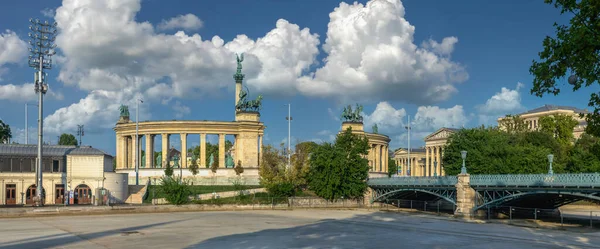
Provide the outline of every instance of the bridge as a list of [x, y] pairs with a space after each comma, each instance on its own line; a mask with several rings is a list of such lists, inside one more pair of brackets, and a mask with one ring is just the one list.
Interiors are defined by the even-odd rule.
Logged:
[[373, 178], [368, 180], [368, 185], [372, 190], [371, 202], [381, 202], [391, 199], [416, 199], [429, 201], [444, 200], [456, 206], [455, 214], [466, 216], [471, 216], [480, 209], [498, 206], [513, 206], [543, 208], [555, 208], [581, 200], [589, 200], [595, 202], [600, 202], [600, 173], [588, 173], [584, 174], [536, 174], [514, 175], [478, 175], [460, 174], [456, 176], [422, 177], [407, 177]]

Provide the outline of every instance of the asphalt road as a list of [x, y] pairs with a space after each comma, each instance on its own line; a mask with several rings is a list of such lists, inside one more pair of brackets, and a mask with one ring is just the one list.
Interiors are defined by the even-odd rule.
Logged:
[[0, 219], [0, 248], [129, 248], [287, 248], [485, 248], [600, 248], [600, 229], [593, 233], [577, 233], [566, 231], [526, 228], [499, 224], [486, 224], [466, 223], [428, 217], [424, 215], [410, 215], [406, 214], [356, 210], [295, 210], [287, 211], [196, 212], [182, 213], [162, 213], [48, 217], [38, 218], [18, 218]]

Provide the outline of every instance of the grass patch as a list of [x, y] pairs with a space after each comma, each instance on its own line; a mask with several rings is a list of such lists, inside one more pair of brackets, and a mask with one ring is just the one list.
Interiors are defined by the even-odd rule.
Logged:
[[[253, 186], [243, 185], [239, 187], [238, 186], [228, 185], [190, 185], [189, 188], [191, 192], [191, 195], [206, 194], [216, 192], [220, 192], [235, 191], [253, 189], [261, 188], [261, 186]], [[144, 201], [144, 203], [151, 203], [152, 198], [165, 198], [166, 196], [162, 185], [149, 185], [148, 188], [148, 192], [147, 197]]]

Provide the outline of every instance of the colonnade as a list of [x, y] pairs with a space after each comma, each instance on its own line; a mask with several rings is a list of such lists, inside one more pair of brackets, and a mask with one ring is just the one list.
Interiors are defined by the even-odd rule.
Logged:
[[369, 153], [369, 157], [371, 169], [372, 172], [388, 172], [389, 162], [388, 163], [389, 153], [389, 149], [388, 145], [376, 144], [371, 144], [371, 149]]
[[[421, 175], [424, 176], [445, 176], [445, 171], [443, 168], [442, 161], [444, 150], [444, 146], [439, 145], [437, 146], [428, 146], [426, 145], [425, 149], [426, 153], [425, 160], [425, 166]], [[434, 165], [436, 162], [438, 166], [434, 167]]]
[[[422, 176], [423, 167], [419, 164], [419, 160], [420, 156], [414, 155], [416, 156], [411, 156], [410, 161], [410, 172], [412, 176]], [[409, 158], [400, 158], [396, 160], [396, 165], [401, 166], [402, 170], [401, 175], [404, 176], [409, 176], [408, 171]]]
[[[138, 134], [138, 154], [141, 161], [142, 139], [145, 139], [145, 168], [164, 168], [168, 162], [168, 154], [171, 134], [167, 133], [153, 134], [147, 133], [145, 134]], [[134, 161], [135, 135], [123, 135], [117, 137], [117, 165], [117, 169], [135, 169]], [[238, 134], [233, 134], [235, 137], [234, 147], [236, 155], [233, 159], [237, 166], [237, 160], [242, 160], [243, 163], [248, 164], [242, 166], [256, 166], [260, 165], [260, 160], [262, 153], [263, 135], [258, 134], [258, 140], [253, 144], [258, 147], [258, 157], [255, 165], [251, 162], [246, 162], [242, 159], [244, 151], [243, 144], [238, 142]], [[181, 141], [181, 152], [180, 165], [183, 169], [188, 167], [187, 163], [188, 152], [187, 137], [190, 133], [180, 133]], [[225, 168], [225, 137], [229, 134], [222, 133], [218, 133], [219, 139], [218, 162], [219, 168]], [[199, 167], [202, 168], [206, 167], [206, 158], [211, 155], [206, 155], [206, 136], [212, 134], [204, 133], [200, 133], [200, 160]], [[157, 135], [162, 136], [162, 165], [155, 165], [154, 156], [154, 140]], [[140, 161], [140, 169], [142, 164]]]

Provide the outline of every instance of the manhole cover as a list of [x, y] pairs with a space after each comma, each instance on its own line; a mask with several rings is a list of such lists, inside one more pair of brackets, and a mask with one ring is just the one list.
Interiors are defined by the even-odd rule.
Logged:
[[121, 232], [122, 237], [123, 236], [127, 236], [135, 234], [139, 234], [139, 232], [137, 231], [124, 231], [126, 232]]

